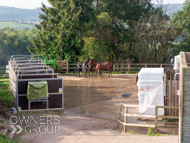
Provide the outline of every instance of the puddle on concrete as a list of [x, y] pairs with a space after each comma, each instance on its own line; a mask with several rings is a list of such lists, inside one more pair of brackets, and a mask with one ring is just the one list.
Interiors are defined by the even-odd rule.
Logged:
[[128, 98], [133, 94], [123, 94], [122, 97], [127, 98]]

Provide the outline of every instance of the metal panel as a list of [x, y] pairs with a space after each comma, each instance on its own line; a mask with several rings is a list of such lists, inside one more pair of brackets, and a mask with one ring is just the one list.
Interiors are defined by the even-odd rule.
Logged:
[[[53, 73], [53, 69], [49, 69], [49, 66], [42, 66], [46, 64], [44, 64], [39, 63], [36, 61], [29, 60], [27, 59], [31, 57], [29, 56], [11, 56], [11, 62], [9, 62], [9, 77], [11, 82], [10, 87], [12, 90], [13, 94], [15, 98], [15, 104], [16, 108], [21, 107], [22, 110], [27, 110], [28, 108], [28, 100], [26, 94], [27, 94], [27, 90], [28, 82], [31, 81], [38, 81], [45, 80], [48, 82], [49, 102], [49, 108], [63, 108], [63, 83], [63, 79], [62, 78], [58, 78], [57, 79], [58, 75], [57, 73]], [[32, 103], [31, 108], [34, 109], [44, 109], [44, 105], [42, 103], [38, 102], [36, 103]], [[25, 78], [23, 79], [17, 79], [17, 75], [14, 73], [20, 73], [19, 78]], [[62, 92], [60, 94], [59, 92], [59, 88], [62, 88]], [[19, 69], [19, 71], [16, 70]], [[33, 73], [35, 74], [30, 74]]]

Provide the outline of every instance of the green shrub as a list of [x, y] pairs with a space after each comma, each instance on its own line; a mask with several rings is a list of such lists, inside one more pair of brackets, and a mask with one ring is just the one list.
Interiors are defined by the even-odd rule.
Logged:
[[150, 136], [154, 136], [154, 132], [153, 132], [151, 127], [149, 125], [149, 128], [146, 135]]

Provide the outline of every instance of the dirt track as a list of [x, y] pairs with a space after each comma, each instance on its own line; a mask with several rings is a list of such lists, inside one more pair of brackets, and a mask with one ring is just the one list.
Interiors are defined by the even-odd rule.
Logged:
[[[26, 134], [20, 137], [23, 142], [43, 143], [51, 142], [76, 143], [74, 142], [83, 143], [95, 143], [99, 142], [112, 143], [122, 142], [133, 143], [144, 143], [148, 142], [159, 143], [178, 143], [178, 136], [160, 136], [158, 137], [146, 136], [147, 128], [129, 127], [127, 129], [128, 133], [134, 132], [137, 133], [145, 135], [135, 135], [119, 133], [115, 130], [116, 120], [118, 113], [120, 102], [123, 102], [129, 104], [138, 104], [137, 91], [135, 83], [135, 79], [136, 75], [115, 75], [109, 79], [104, 76], [101, 80], [96, 77], [80, 78], [72, 76], [62, 76], [64, 80], [65, 111], [65, 115], [60, 115], [60, 130], [55, 134], [40, 134], [34, 133], [30, 134]], [[128, 122], [137, 123], [148, 123], [152, 124], [152, 121], [139, 121], [135, 118], [128, 118]], [[177, 130], [165, 130], [161, 129], [159, 133], [177, 133]], [[129, 112], [134, 113], [138, 113], [138, 108], [130, 109]], [[158, 124], [166, 124], [161, 122]], [[121, 124], [120, 129], [122, 130]]]
[[145, 143], [149, 142], [156, 143], [177, 143], [177, 136], [161, 136], [157, 137], [157, 136], [135, 135], [120, 133], [110, 128], [114, 126], [116, 122], [108, 120], [89, 117], [85, 117], [68, 115], [62, 115], [61, 118], [61, 129], [55, 134], [37, 134], [35, 133], [31, 134], [27, 134], [21, 137], [23, 143], [123, 143]]

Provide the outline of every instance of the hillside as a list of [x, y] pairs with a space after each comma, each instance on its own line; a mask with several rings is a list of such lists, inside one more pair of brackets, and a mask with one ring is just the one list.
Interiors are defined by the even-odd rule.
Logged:
[[41, 12], [40, 8], [32, 9], [33, 10], [27, 9], [21, 9], [12, 7], [0, 6], [0, 21], [9, 21], [16, 20], [21, 21], [19, 20], [30, 21], [39, 21], [39, 17], [38, 19], [39, 16], [40, 10]]
[[[14, 8], [12, 7], [0, 6], [0, 21], [9, 21], [16, 20], [21, 21], [19, 20], [32, 21], [37, 21], [41, 20], [39, 18], [39, 13], [41, 13], [41, 12], [40, 8], [32, 9], [33, 10], [25, 9]], [[183, 9], [183, 4], [172, 4], [168, 5], [163, 5], [164, 10], [167, 6], [167, 10], [166, 12], [171, 18], [174, 11], [175, 12], [179, 11]], [[153, 6], [157, 7], [160, 5], [155, 5]]]
[[[2, 29], [6, 27], [10, 27], [14, 29], [14, 30], [29, 29], [34, 28], [34, 22], [38, 22], [40, 21], [39, 16], [40, 13], [42, 13], [40, 8], [32, 9], [33, 10], [27, 9], [21, 9], [12, 7], [0, 6], [0, 29]], [[183, 4], [172, 4], [168, 5], [163, 5], [163, 8], [167, 15], [168, 14], [171, 18], [172, 16], [172, 14], [183, 9]], [[159, 5], [153, 5], [156, 7], [161, 6]], [[29, 23], [27, 22], [30, 21]]]

